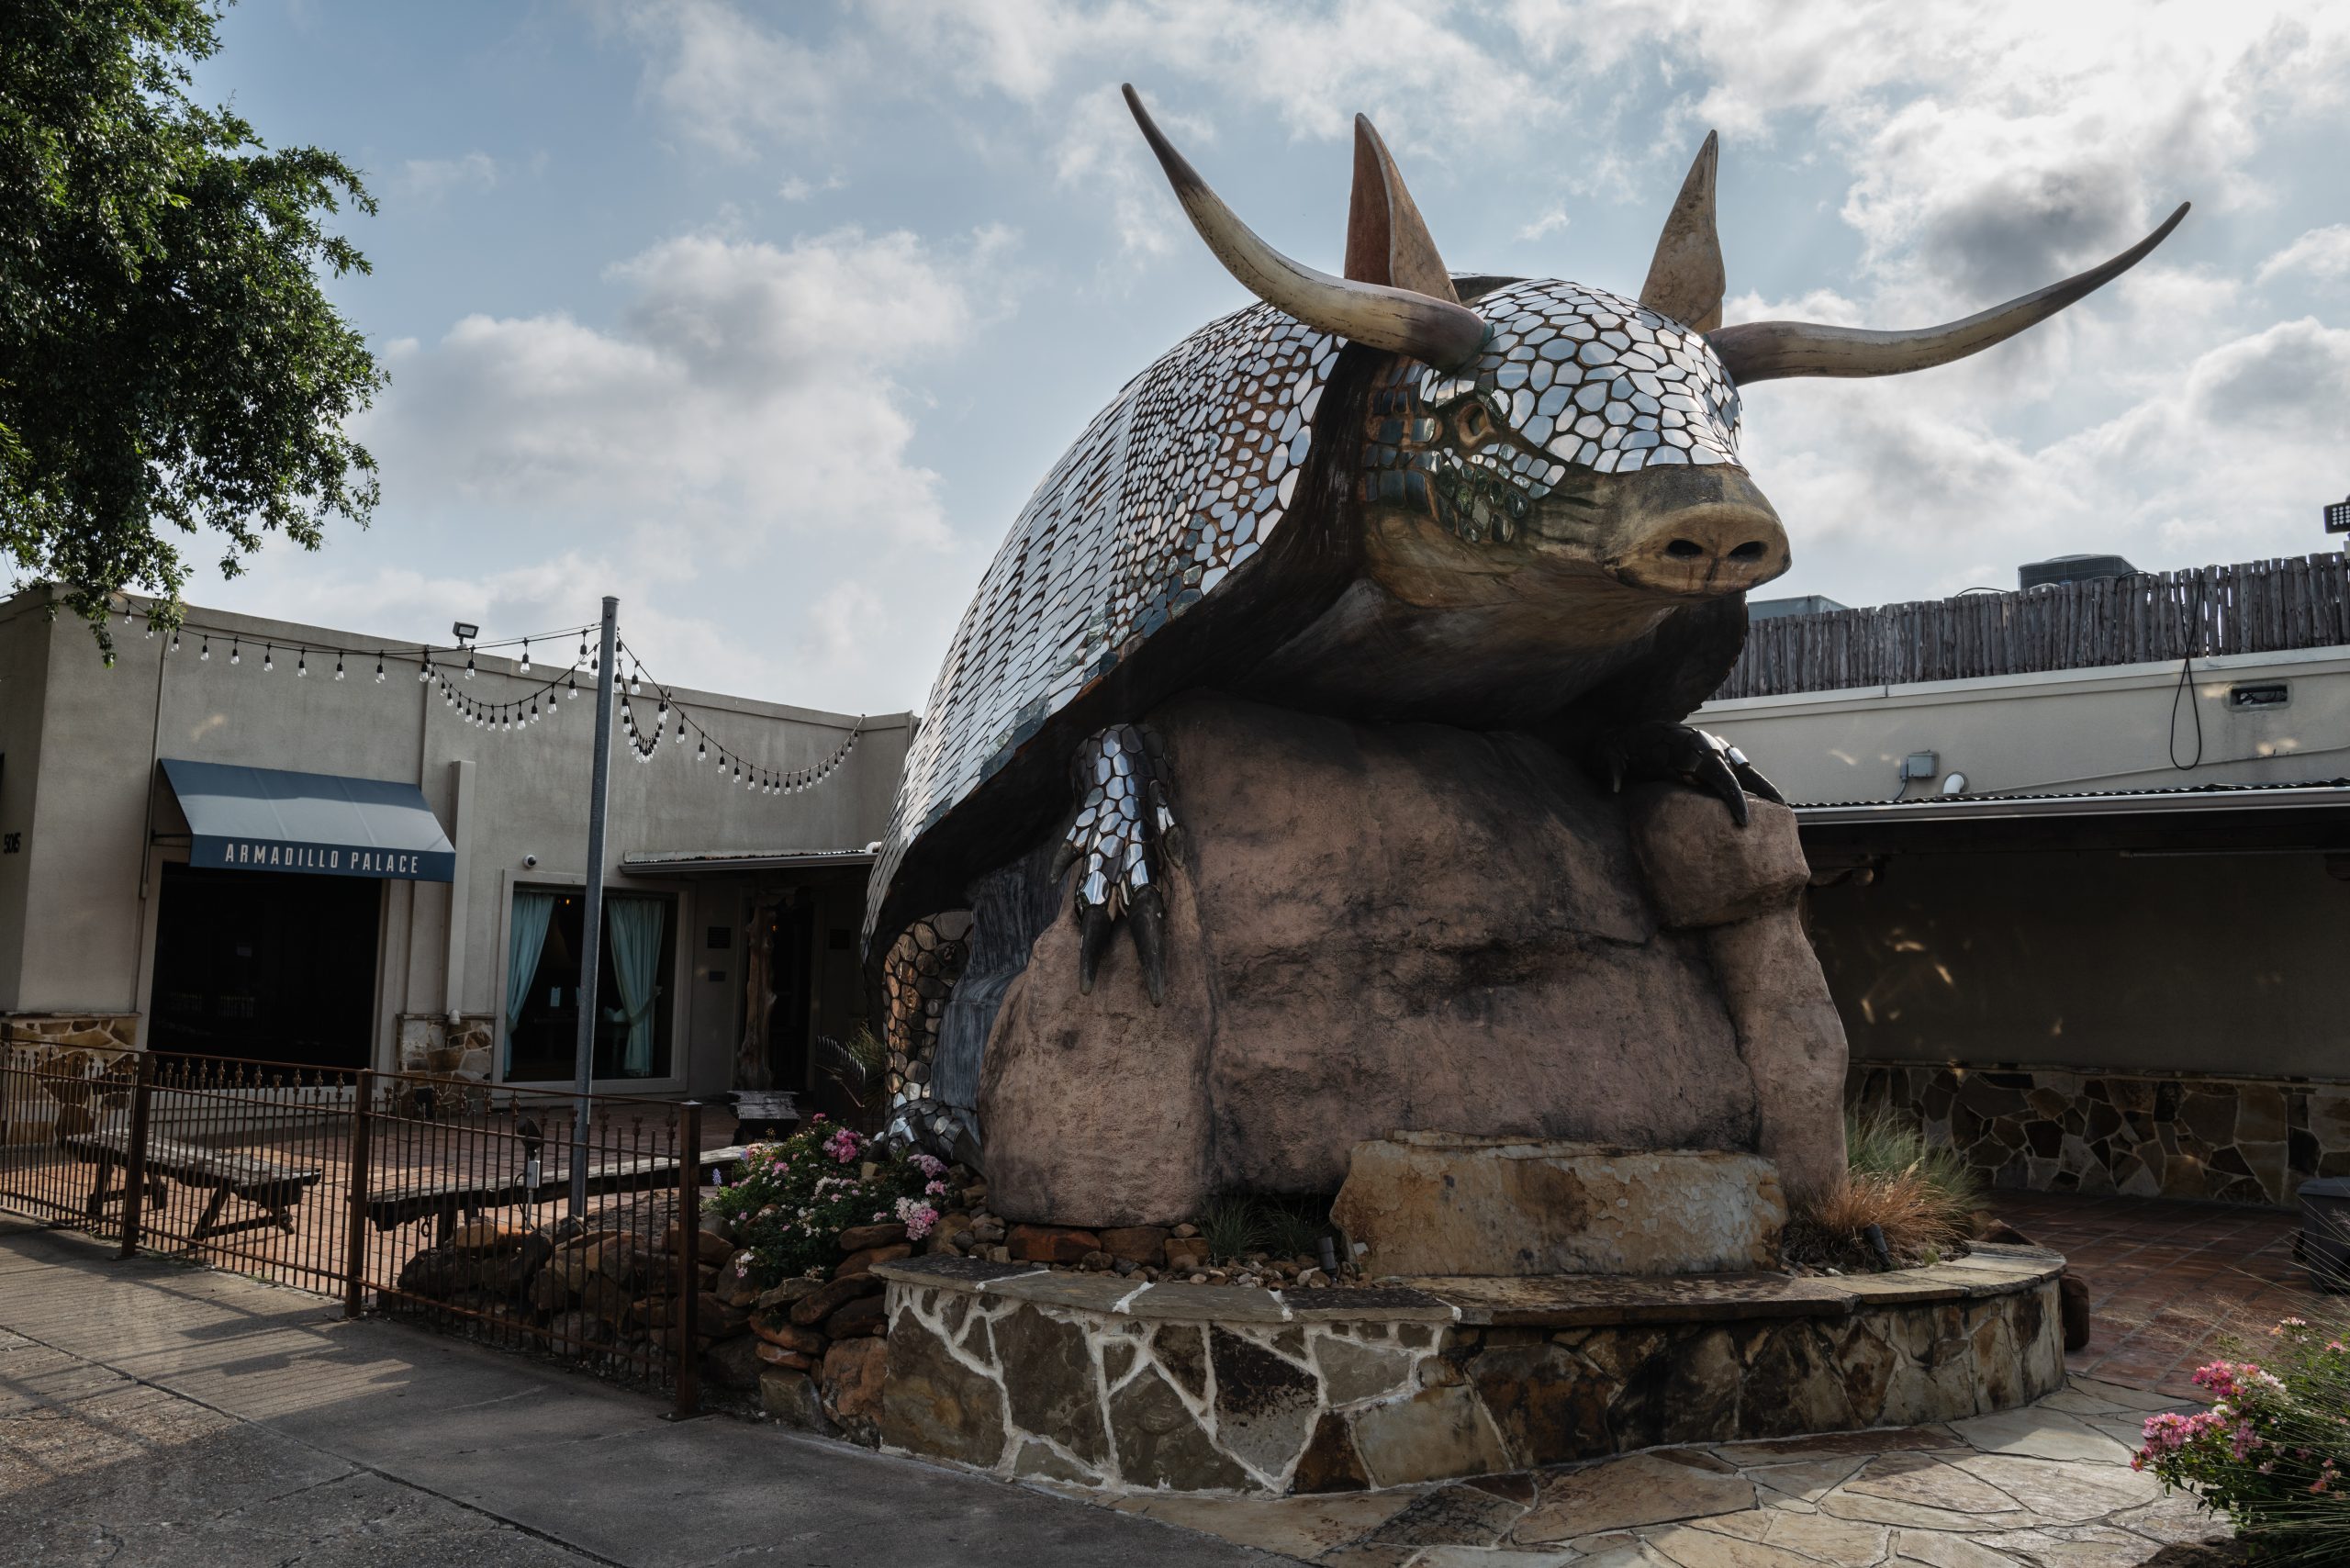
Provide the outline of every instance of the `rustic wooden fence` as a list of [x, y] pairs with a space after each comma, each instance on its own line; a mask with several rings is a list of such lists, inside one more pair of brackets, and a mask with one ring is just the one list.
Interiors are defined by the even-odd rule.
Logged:
[[1752, 622], [1739, 663], [1714, 697], [1722, 700], [2336, 645], [2350, 644], [2350, 555], [2325, 554], [2057, 585], [2017, 592], [1981, 592], [1949, 599], [1767, 619]]

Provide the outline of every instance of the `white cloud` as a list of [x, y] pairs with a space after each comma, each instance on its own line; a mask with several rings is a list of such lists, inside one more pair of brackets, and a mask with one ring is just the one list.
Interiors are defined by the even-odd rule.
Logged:
[[777, 194], [784, 201], [796, 203], [808, 200], [818, 195], [845, 189], [848, 183], [845, 175], [835, 172], [821, 181], [813, 181], [797, 174], [786, 176], [778, 185]]
[[[671, 613], [672, 678], [743, 689], [740, 650], [717, 666], [717, 645], [735, 639], [677, 608], [711, 596], [779, 627], [760, 642], [797, 679], [880, 707], [909, 700], [928, 678], [932, 619], [951, 614], [977, 564], [965, 561], [947, 527], [935, 475], [914, 456], [916, 393], [899, 377], [953, 355], [999, 305], [991, 283], [1013, 238], [989, 230], [947, 247], [847, 228], [781, 246], [696, 234], [666, 240], [608, 271], [630, 296], [618, 324], [599, 329], [558, 312], [522, 318], [464, 317], [435, 343], [390, 354], [393, 386], [360, 431], [382, 462], [387, 498], [431, 517], [497, 516], [507, 530], [599, 539], [600, 578], [655, 586]], [[570, 617], [597, 579], [572, 560], [548, 577], [526, 569], [484, 588], [562, 598]], [[351, 588], [358, 601], [397, 604], [424, 588], [397, 573]]]
[[426, 202], [436, 202], [461, 191], [487, 192], [496, 187], [500, 177], [497, 161], [485, 151], [472, 151], [453, 158], [405, 161], [394, 183], [396, 190]]
[[748, 158], [762, 143], [779, 137], [821, 138], [867, 74], [867, 58], [856, 39], [810, 44], [782, 31], [764, 27], [722, 0], [634, 0], [608, 15], [648, 53], [645, 91], [690, 138], [734, 158]]
[[1553, 207], [1517, 230], [1517, 238], [1522, 241], [1535, 241], [1555, 232], [1562, 231], [1570, 226], [1571, 219], [1562, 208]]
[[2307, 231], [2263, 262], [2255, 275], [2255, 281], [2265, 286], [2279, 276], [2300, 271], [2318, 279], [2330, 281], [2350, 275], [2350, 224], [2333, 224]]

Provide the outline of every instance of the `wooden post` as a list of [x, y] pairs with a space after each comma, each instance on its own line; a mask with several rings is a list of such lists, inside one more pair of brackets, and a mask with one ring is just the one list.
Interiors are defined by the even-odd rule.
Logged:
[[689, 1100], [681, 1106], [678, 1191], [675, 1222], [679, 1243], [675, 1255], [679, 1271], [677, 1319], [672, 1339], [677, 1356], [674, 1419], [688, 1419], [699, 1412], [699, 1351], [698, 1347], [699, 1237], [699, 1178], [700, 1105]]
[[348, 1198], [344, 1261], [345, 1318], [356, 1318], [362, 1312], [372, 1141], [372, 1108], [377, 1077], [373, 1070], [363, 1070], [356, 1079], [346, 1184]]
[[118, 1257], [126, 1260], [135, 1255], [140, 1238], [146, 1176], [146, 1145], [149, 1126], [151, 1058], [148, 1051], [136, 1052], [125, 1166], [127, 1184], [122, 1213], [122, 1230]]

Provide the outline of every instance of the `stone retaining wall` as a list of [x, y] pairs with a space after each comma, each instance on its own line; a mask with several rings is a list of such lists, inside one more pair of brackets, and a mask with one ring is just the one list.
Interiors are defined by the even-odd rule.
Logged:
[[1930, 1144], [1958, 1148], [1995, 1187], [2061, 1192], [2109, 1193], [2293, 1206], [2300, 1183], [2315, 1176], [2350, 1176], [2350, 1083], [2174, 1074], [2139, 1074], [2048, 1067], [1981, 1068], [1853, 1062], [1845, 1093], [1851, 1109], [1890, 1109], [1921, 1122]]
[[878, 1426], [882, 1446], [1013, 1477], [1040, 1477], [1116, 1490], [1290, 1494], [1385, 1487], [1594, 1458], [1653, 1446], [1938, 1421], [2020, 1406], [2063, 1385], [2056, 1255], [2033, 1249], [1985, 1247], [1957, 1261], [1876, 1277], [1823, 1280], [1765, 1275], [1418, 1281], [1404, 1286], [1292, 1292], [1134, 1282], [934, 1256], [876, 1267], [888, 1284], [888, 1354]]

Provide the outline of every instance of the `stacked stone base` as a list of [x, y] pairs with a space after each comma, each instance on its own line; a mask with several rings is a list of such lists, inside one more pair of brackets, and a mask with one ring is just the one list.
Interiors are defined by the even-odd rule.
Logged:
[[1094, 1279], [944, 1257], [887, 1264], [888, 1353], [878, 1425], [881, 1446], [1013, 1477], [1050, 1479], [1105, 1489], [1272, 1495], [1380, 1488], [1597, 1458], [1662, 1444], [1735, 1440], [1952, 1419], [2023, 1405], [2063, 1385], [2057, 1255], [2033, 1249], [1982, 1247], [1966, 1260], [1886, 1275], [1830, 1281], [1762, 1274], [1624, 1278], [1426, 1280], [1393, 1286], [1294, 1293]]

